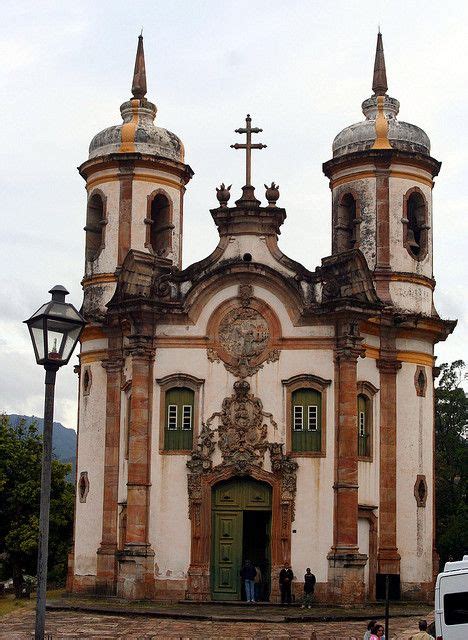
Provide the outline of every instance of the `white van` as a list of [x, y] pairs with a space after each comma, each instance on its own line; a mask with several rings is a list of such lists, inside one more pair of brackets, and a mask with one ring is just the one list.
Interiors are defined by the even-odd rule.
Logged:
[[465, 555], [462, 561], [446, 563], [443, 572], [438, 575], [435, 590], [435, 614], [436, 640], [468, 640], [468, 555]]

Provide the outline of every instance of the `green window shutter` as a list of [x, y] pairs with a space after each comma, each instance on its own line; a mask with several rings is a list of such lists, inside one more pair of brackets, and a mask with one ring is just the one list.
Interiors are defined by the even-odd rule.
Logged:
[[321, 393], [313, 389], [298, 389], [292, 393], [291, 437], [292, 445], [292, 451], [300, 452], [315, 451], [321, 451]]
[[166, 391], [164, 435], [164, 446], [165, 450], [188, 450], [192, 449], [193, 443], [193, 426], [194, 404], [194, 392], [190, 389], [183, 387], [176, 387]]
[[358, 442], [358, 455], [364, 457], [369, 456], [369, 423], [368, 404], [368, 400], [364, 395], [360, 394], [357, 400], [357, 420]]

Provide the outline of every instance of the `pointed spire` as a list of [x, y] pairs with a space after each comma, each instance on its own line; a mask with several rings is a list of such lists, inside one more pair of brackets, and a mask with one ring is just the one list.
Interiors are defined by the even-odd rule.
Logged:
[[382, 96], [386, 94], [388, 88], [387, 83], [385, 63], [384, 53], [383, 48], [382, 35], [379, 28], [377, 39], [377, 42], [375, 59], [372, 88], [376, 96]]
[[138, 38], [138, 44], [136, 56], [132, 86], [132, 92], [133, 98], [141, 100], [145, 97], [147, 91], [146, 78], [145, 62], [143, 44], [143, 36], [141, 32]]

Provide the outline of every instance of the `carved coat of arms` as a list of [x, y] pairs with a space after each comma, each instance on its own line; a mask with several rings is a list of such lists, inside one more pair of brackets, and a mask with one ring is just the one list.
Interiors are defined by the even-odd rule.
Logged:
[[279, 350], [271, 348], [271, 331], [267, 319], [255, 308], [251, 305], [252, 289], [251, 285], [241, 285], [239, 295], [241, 302], [240, 306], [230, 310], [226, 314], [221, 320], [217, 329], [215, 345], [207, 351], [210, 360], [215, 361], [223, 360], [226, 369], [238, 377], [243, 378], [250, 376], [257, 372], [265, 361], [270, 362], [277, 360], [279, 356]]
[[263, 422], [263, 407], [260, 399], [249, 393], [250, 385], [244, 379], [234, 382], [234, 393], [223, 400], [222, 409], [219, 415], [221, 422], [218, 428], [219, 440], [218, 445], [221, 451], [224, 463], [236, 465], [239, 469], [253, 463], [259, 464], [263, 461], [264, 453], [268, 446], [267, 441], [267, 426]]

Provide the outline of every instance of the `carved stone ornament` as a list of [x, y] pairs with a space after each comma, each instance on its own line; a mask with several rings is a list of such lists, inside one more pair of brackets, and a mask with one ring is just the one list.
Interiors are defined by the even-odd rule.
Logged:
[[[198, 441], [187, 463], [188, 471], [187, 477], [191, 534], [190, 566], [187, 575], [187, 597], [192, 600], [206, 601], [211, 599], [210, 580], [210, 557], [212, 546], [212, 490], [219, 482], [245, 475], [270, 485], [272, 493], [271, 534], [271, 579], [273, 599], [279, 598], [278, 582], [277, 577], [282, 566], [291, 560], [291, 538], [295, 507], [297, 462], [283, 453], [283, 443], [267, 443], [267, 432], [264, 418], [269, 419], [276, 433], [278, 428], [271, 414], [263, 412], [261, 400], [250, 393], [250, 385], [244, 379], [235, 382], [232, 395], [223, 400], [221, 411], [214, 413], [203, 426]], [[222, 456], [222, 463], [213, 466], [213, 456], [217, 447]], [[263, 468], [267, 449], [270, 454], [271, 471]], [[210, 427], [216, 419], [218, 427]]]
[[[269, 449], [272, 473], [281, 480], [281, 501], [294, 502], [296, 491], [296, 475], [298, 463], [283, 453], [283, 443], [267, 443], [267, 426], [264, 422], [264, 418], [268, 418], [274, 427], [278, 427], [270, 414], [264, 412], [261, 400], [250, 393], [250, 384], [244, 380], [239, 380], [234, 383], [233, 394], [223, 400], [221, 411], [213, 414], [202, 427], [197, 444], [187, 462], [188, 473], [189, 512], [191, 518], [195, 516], [196, 505], [201, 499], [201, 482], [203, 475], [218, 471], [223, 472], [228, 466], [237, 475], [248, 475], [253, 466], [263, 467], [265, 452]], [[213, 468], [212, 458], [216, 447], [214, 440], [216, 431], [218, 435], [217, 445], [222, 454], [222, 463]], [[218, 429], [212, 429], [211, 425], [215, 419], [219, 420]]]
[[252, 304], [253, 288], [248, 284], [241, 284], [239, 288], [240, 305], [230, 309], [220, 320], [215, 332], [216, 336], [213, 346], [208, 349], [207, 356], [210, 361], [222, 360], [227, 370], [237, 377], [242, 378], [254, 375], [257, 371], [263, 367], [263, 363], [278, 360], [280, 350], [272, 348], [272, 332], [267, 318]]
[[263, 408], [260, 400], [250, 393], [250, 384], [244, 380], [239, 380], [234, 383], [234, 393], [223, 401], [220, 416], [221, 423], [218, 428], [219, 439], [218, 444], [222, 454], [224, 464], [232, 464], [240, 472], [244, 471], [250, 464], [257, 464], [261, 465], [267, 445], [266, 439], [267, 435], [267, 426], [263, 422]]

